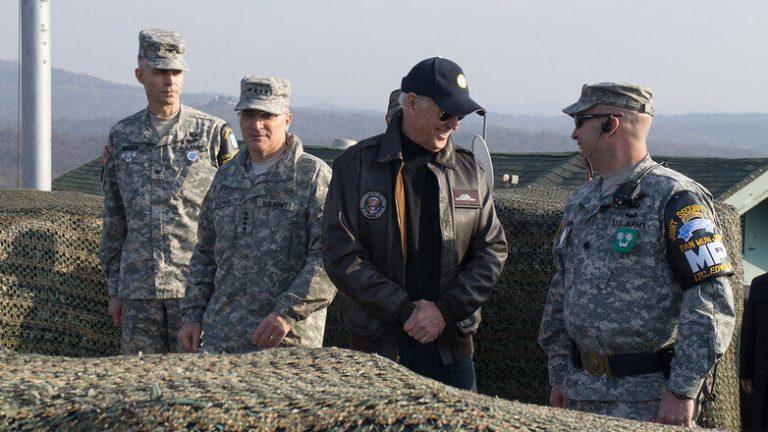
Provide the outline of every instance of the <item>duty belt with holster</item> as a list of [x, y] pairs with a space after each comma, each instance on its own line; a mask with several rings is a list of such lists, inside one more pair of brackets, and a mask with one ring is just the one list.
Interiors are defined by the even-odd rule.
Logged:
[[670, 346], [654, 353], [637, 353], [606, 355], [582, 351], [574, 344], [571, 357], [573, 366], [584, 370], [591, 375], [597, 377], [604, 375], [611, 377], [618, 377], [633, 376], [661, 372], [665, 378], [669, 378], [671, 361], [674, 356], [674, 347]]

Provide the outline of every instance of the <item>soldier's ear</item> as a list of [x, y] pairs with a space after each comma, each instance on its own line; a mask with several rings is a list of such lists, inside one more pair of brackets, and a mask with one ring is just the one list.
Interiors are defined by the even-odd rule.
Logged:
[[138, 67], [136, 68], [135, 69], [135, 76], [138, 82], [143, 85], [144, 84], [143, 79], [143, 69], [139, 67]]
[[285, 114], [285, 129], [288, 130], [292, 121], [292, 115], [290, 112]]
[[418, 102], [418, 96], [414, 93], [407, 93], [403, 101], [403, 110], [409, 114], [412, 114], [415, 110], [416, 105]]

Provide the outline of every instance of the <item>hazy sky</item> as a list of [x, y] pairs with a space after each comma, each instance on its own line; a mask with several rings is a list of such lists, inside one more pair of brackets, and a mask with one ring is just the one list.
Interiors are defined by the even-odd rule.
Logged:
[[[653, 0], [639, 1], [580, 0], [534, 1], [490, 0], [461, 1], [413, 0], [274, 1], [252, 0], [52, 0], [52, 54], [54, 67], [90, 74], [115, 82], [133, 84], [138, 30], [151, 27], [173, 28], [186, 38], [188, 67], [185, 91], [209, 91], [236, 95], [241, 76], [253, 73], [285, 77], [294, 84], [294, 104], [303, 105], [326, 102], [346, 107], [385, 109], [389, 91], [399, 86], [401, 77], [418, 61], [438, 54], [456, 61], [464, 68], [473, 98], [490, 109], [508, 113], [557, 115], [560, 109], [577, 99], [582, 83], [607, 80], [641, 82], [653, 88], [659, 114], [698, 112], [768, 112], [768, 1]], [[0, 59], [18, 60], [18, 0], [0, 0]]]

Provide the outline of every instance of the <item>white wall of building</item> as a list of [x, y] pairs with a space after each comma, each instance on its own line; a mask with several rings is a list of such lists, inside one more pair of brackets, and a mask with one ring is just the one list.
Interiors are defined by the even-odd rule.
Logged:
[[749, 210], [744, 216], [744, 283], [748, 285], [753, 278], [762, 274], [768, 272], [768, 200], [765, 200]]

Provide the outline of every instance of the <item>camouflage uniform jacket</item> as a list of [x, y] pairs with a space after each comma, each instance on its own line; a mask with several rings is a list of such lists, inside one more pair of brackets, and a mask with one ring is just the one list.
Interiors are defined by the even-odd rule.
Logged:
[[[710, 278], [684, 291], [674, 276], [667, 255], [664, 228], [665, 207], [672, 194], [688, 190], [698, 196], [719, 228], [710, 194], [704, 187], [675, 171], [659, 166], [647, 174], [640, 183], [644, 196], [636, 209], [613, 205], [611, 194], [601, 196], [601, 179], [586, 183], [573, 194], [566, 205], [562, 225], [554, 244], [556, 274], [551, 284], [540, 328], [539, 341], [549, 359], [549, 380], [551, 385], [561, 384], [564, 397], [574, 400], [639, 401], [660, 398], [667, 388], [680, 395], [696, 397], [704, 378], [718, 357], [728, 348], [734, 326], [734, 308], [731, 288], [727, 277]], [[605, 355], [632, 353], [653, 353], [674, 343], [675, 353], [668, 381], [661, 373], [622, 377], [595, 376], [572, 366], [571, 353], [574, 342], [580, 350]], [[621, 227], [630, 227], [637, 231], [636, 242], [628, 253], [617, 253], [614, 244]], [[630, 173], [630, 179], [636, 179], [656, 162], [648, 156]]]
[[222, 120], [186, 106], [181, 106], [177, 122], [165, 136], [159, 137], [152, 126], [147, 108], [119, 122], [111, 129], [103, 157], [106, 158], [102, 180], [104, 195], [104, 230], [99, 253], [101, 261], [105, 268], [109, 295], [133, 299], [170, 299], [183, 297], [188, 271], [188, 265], [195, 243], [198, 217], [203, 198], [219, 165], [230, 159], [237, 150], [230, 127]]
[[190, 266], [190, 275], [187, 294], [183, 304], [183, 323], [202, 322], [204, 349], [210, 351], [242, 352], [254, 349], [250, 342], [252, 334], [265, 316], [274, 311], [284, 317], [292, 326], [283, 343], [297, 346], [322, 347], [326, 310], [336, 291], [322, 267], [321, 220], [331, 174], [330, 168], [321, 160], [304, 152], [300, 140], [288, 134], [287, 146], [272, 167], [254, 185], [248, 172], [248, 151], [244, 150], [230, 163], [218, 172], [203, 205], [198, 233], [198, 242]]

